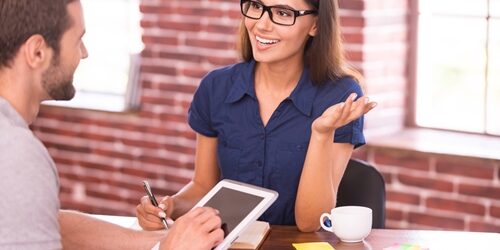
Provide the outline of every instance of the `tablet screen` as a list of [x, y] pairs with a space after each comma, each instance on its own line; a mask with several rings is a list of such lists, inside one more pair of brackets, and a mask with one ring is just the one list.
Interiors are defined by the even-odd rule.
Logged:
[[221, 219], [224, 226], [225, 223], [224, 231], [226, 237], [264, 198], [263, 197], [254, 195], [236, 190], [222, 187], [212, 198], [208, 200], [205, 206], [211, 207], [219, 210]]
[[233, 241], [254, 221], [278, 198], [278, 192], [253, 185], [225, 179], [218, 182], [194, 207], [208, 206], [217, 209], [222, 222], [222, 228], [225, 234], [224, 240], [214, 250], [223, 250], [228, 249]]

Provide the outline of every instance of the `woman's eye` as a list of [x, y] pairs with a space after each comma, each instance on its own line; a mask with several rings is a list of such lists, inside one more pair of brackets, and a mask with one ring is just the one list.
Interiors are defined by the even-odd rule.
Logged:
[[277, 14], [280, 16], [285, 17], [289, 17], [293, 15], [293, 13], [289, 10], [283, 9], [281, 9], [277, 11]]
[[262, 5], [256, 2], [252, 2], [251, 4], [251, 8], [254, 9], [261, 9], [262, 7]]

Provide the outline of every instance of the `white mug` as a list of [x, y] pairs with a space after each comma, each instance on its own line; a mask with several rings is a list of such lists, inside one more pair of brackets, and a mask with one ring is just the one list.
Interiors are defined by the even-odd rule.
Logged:
[[[360, 242], [370, 233], [372, 225], [372, 211], [369, 207], [355, 206], [345, 206], [341, 207], [337, 207], [331, 210], [331, 213], [323, 213], [320, 218], [320, 224], [322, 228], [335, 234], [342, 242]], [[325, 218], [328, 218], [331, 222], [331, 227], [324, 225]]]

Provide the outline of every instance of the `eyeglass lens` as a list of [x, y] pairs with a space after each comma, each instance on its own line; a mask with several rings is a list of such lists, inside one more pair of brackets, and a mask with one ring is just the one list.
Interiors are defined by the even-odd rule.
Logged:
[[242, 11], [245, 16], [254, 19], [260, 19], [265, 11], [267, 10], [270, 17], [272, 21], [278, 24], [287, 25], [293, 25], [295, 21], [295, 11], [285, 8], [275, 6], [271, 7], [264, 6], [262, 3], [255, 1], [246, 1], [242, 3]]

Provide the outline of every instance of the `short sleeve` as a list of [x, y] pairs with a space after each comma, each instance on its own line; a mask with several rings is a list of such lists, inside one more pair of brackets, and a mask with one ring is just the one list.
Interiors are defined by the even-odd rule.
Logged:
[[[364, 121], [364, 116], [363, 116], [349, 123], [344, 126], [339, 128], [335, 131], [334, 140], [335, 143], [348, 143], [352, 144], [356, 148], [360, 147], [366, 143], [365, 138], [363, 133]], [[359, 97], [364, 96], [360, 85], [356, 83], [352, 80], [353, 82], [349, 91], [347, 91], [345, 95], [346, 95], [345, 100], [351, 93], [355, 92]]]
[[198, 133], [206, 136], [213, 137], [217, 137], [217, 132], [213, 128], [211, 124], [211, 112], [210, 97], [212, 96], [210, 92], [213, 83], [213, 79], [208, 75], [204, 77], [199, 86], [195, 92], [191, 105], [188, 112], [188, 122], [192, 129]]
[[352, 144], [356, 148], [360, 147], [366, 143], [365, 138], [363, 132], [363, 128], [364, 118], [363, 116], [359, 118], [344, 126], [340, 128], [335, 131], [334, 142], [337, 143], [348, 143]]

